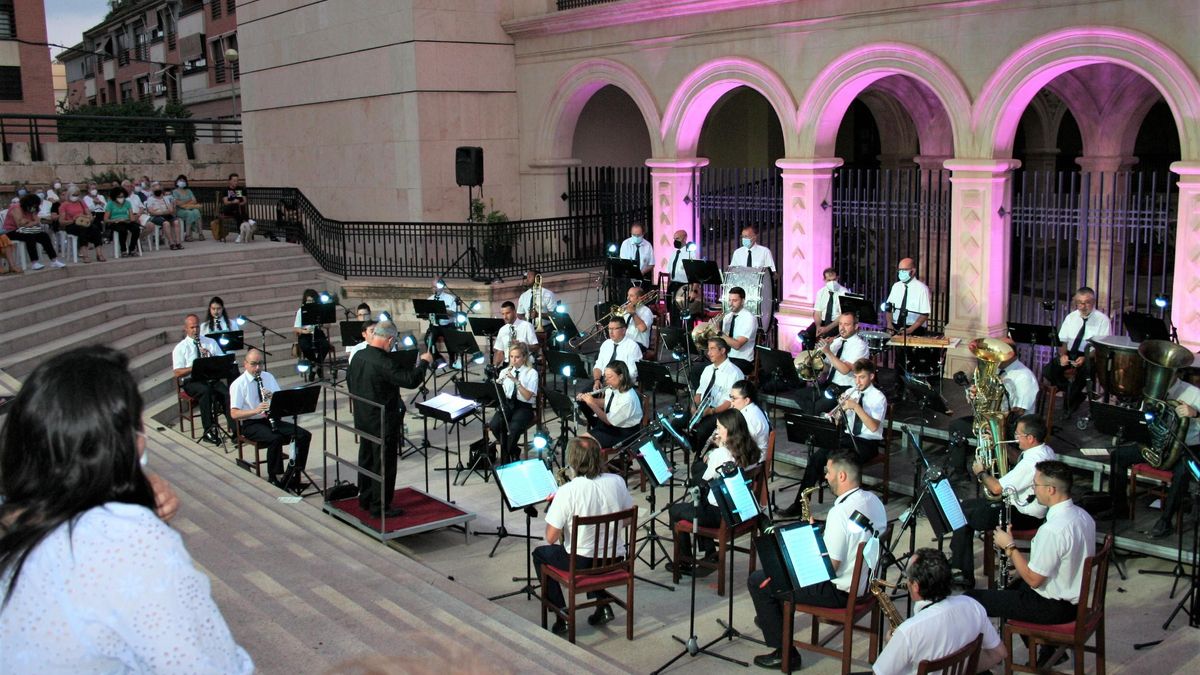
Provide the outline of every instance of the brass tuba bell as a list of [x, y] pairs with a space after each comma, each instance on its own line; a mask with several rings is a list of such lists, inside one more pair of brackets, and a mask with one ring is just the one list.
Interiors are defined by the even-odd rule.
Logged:
[[1156, 469], [1170, 469], [1179, 458], [1188, 430], [1189, 418], [1179, 416], [1174, 410], [1180, 402], [1166, 399], [1178, 369], [1192, 365], [1195, 356], [1184, 347], [1165, 340], [1147, 340], [1140, 345], [1138, 350], [1145, 362], [1144, 411], [1146, 415], [1151, 441], [1149, 445], [1143, 445], [1141, 449], [1143, 457]]

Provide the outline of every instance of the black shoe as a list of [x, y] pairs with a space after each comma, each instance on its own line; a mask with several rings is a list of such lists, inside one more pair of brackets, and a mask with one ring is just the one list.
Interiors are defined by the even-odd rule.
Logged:
[[679, 575], [690, 576], [693, 572], [693, 564], [686, 562], [681, 562], [677, 563], [673, 562], [666, 562], [666, 571], [673, 574], [678, 566]]
[[588, 624], [594, 626], [600, 626], [608, 623], [614, 619], [614, 613], [610, 605], [604, 605], [597, 608], [595, 612], [588, 617]]
[[965, 591], [974, 589], [976, 583], [973, 575], [969, 575], [961, 571], [954, 570], [951, 582], [953, 588], [963, 590]]
[[[782, 647], [769, 653], [754, 657], [753, 662], [758, 667], [767, 669], [778, 670], [782, 667], [783, 660]], [[792, 670], [798, 670], [801, 666], [801, 656], [799, 652], [793, 648], [789, 664]]]
[[268, 476], [268, 483], [278, 488], [286, 491], [287, 489], [282, 483], [278, 476], [273, 475]]
[[1162, 517], [1157, 520], [1148, 535], [1153, 538], [1164, 538], [1174, 533], [1174, 527], [1168, 518]]
[[[401, 507], [390, 507], [382, 511], [382, 515], [384, 515], [388, 518], [394, 518], [403, 515], [404, 511]], [[369, 509], [369, 515], [374, 518], [381, 518], [381, 511], [377, 509]]]
[[568, 623], [562, 618], [556, 620], [551, 627], [551, 631], [556, 635], [565, 635], [568, 631]]
[[1069, 653], [1065, 650], [1061, 651], [1056, 659], [1054, 657], [1055, 653], [1059, 651], [1059, 647], [1044, 645], [1039, 647], [1037, 665], [1039, 671], [1052, 668], [1061, 664], [1067, 661], [1069, 657]]
[[706, 552], [702, 560], [707, 563], [711, 563], [714, 564], [719, 562], [719, 558], [718, 554], [715, 550]]
[[221, 444], [221, 440], [219, 434], [216, 429], [210, 429], [204, 433], [200, 440], [203, 442], [215, 445]]

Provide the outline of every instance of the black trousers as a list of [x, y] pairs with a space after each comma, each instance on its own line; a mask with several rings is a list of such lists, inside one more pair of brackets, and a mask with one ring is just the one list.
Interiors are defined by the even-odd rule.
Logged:
[[[805, 470], [797, 497], [803, 489], [817, 485], [823, 479], [826, 463], [831, 453], [830, 449], [814, 447]], [[839, 448], [855, 451], [861, 465], [878, 455], [880, 441], [858, 437], [852, 439], [850, 435], [842, 433], [839, 440]]]
[[735, 365], [739, 367], [745, 376], [749, 376], [753, 374], [754, 367], [752, 361], [739, 358], [729, 357], [729, 360]]
[[[369, 510], [377, 510], [389, 508], [394, 496], [401, 435], [398, 430], [384, 436], [384, 446], [360, 438], [358, 464], [365, 469], [377, 474], [383, 474], [385, 479], [382, 488], [379, 482], [361, 473], [358, 477], [359, 494], [358, 498], [360, 507]], [[403, 429], [403, 416], [401, 422], [394, 428]]]
[[[718, 527], [721, 523], [721, 514], [719, 508], [709, 503], [707, 498], [708, 488], [703, 482], [703, 476], [708, 466], [702, 461], [694, 461], [690, 468], [690, 474], [693, 484], [700, 485], [700, 498], [698, 510], [690, 501], [682, 501], [671, 506], [669, 510], [669, 521], [672, 527], [679, 521], [684, 520], [691, 521], [698, 516], [698, 522], [701, 527]], [[713, 552], [716, 547], [715, 543], [711, 538], [701, 537], [698, 542], [699, 549], [705, 554]], [[691, 553], [691, 536], [687, 533], [676, 533], [681, 549]]]
[[36, 247], [40, 245], [51, 260], [56, 260], [57, 254], [49, 235], [45, 232], [31, 233], [25, 233], [17, 231], [13, 231], [8, 233], [9, 238], [14, 241], [24, 242], [29, 259], [31, 263], [39, 261], [39, 255]]
[[268, 475], [273, 478], [283, 473], [282, 448], [285, 443], [295, 440], [295, 450], [292, 460], [300, 469], [305, 469], [311, 440], [311, 433], [286, 421], [278, 420], [273, 430], [268, 421], [263, 419], [250, 419], [242, 422], [242, 436], [253, 442], [267, 443], [267, 465]]
[[1009, 590], [969, 590], [964, 594], [979, 602], [986, 610], [988, 616], [1052, 625], [1071, 622], [1077, 617], [1077, 606], [1065, 600], [1052, 600], [1044, 597], [1031, 588], [1022, 579], [1017, 582], [1016, 588]]
[[[951, 567], [962, 571], [968, 576], [973, 576], [975, 568], [974, 545], [974, 537], [975, 533], [994, 529], [1000, 525], [1001, 509], [1000, 503], [991, 501], [984, 497], [964, 500], [962, 506], [968, 524], [954, 531], [951, 537], [951, 552], [949, 560]], [[1013, 508], [1011, 514], [1013, 528], [1019, 530], [1034, 529], [1042, 520], [1024, 514]]]
[[948, 449], [948, 457], [949, 467], [956, 472], [961, 471], [968, 473], [973, 460], [972, 448], [967, 440], [973, 437], [973, 430], [974, 416], [968, 416], [953, 420], [949, 427], [951, 442]]
[[100, 229], [93, 224], [89, 226], [81, 226], [73, 224], [67, 225], [65, 229], [67, 233], [77, 237], [81, 246], [85, 244], [89, 244], [98, 248], [103, 245], [103, 237]]
[[[783, 613], [784, 597], [770, 591], [766, 571], [756, 570], [748, 577], [748, 589], [754, 604], [757, 623], [762, 630], [764, 640], [769, 648], [778, 649], [782, 647]], [[849, 598], [848, 593], [840, 590], [830, 581], [806, 587], [793, 592], [792, 597], [794, 602], [810, 605], [833, 608], [845, 606]]]
[[228, 429], [234, 429], [232, 418], [228, 417], [229, 392], [227, 384], [220, 380], [204, 381], [190, 380], [183, 385], [184, 392], [197, 399], [200, 405], [202, 425], [206, 435], [217, 423], [217, 415], [223, 412], [227, 415]]
[[313, 334], [303, 334], [298, 337], [298, 342], [303, 355], [313, 363], [314, 368], [320, 368], [322, 363], [330, 351], [330, 344], [326, 335], [320, 328], [316, 328]]
[[137, 251], [137, 245], [140, 233], [140, 225], [130, 222], [109, 222], [109, 230], [117, 234], [120, 249], [127, 254]]
[[493, 414], [488, 423], [488, 427], [494, 436], [501, 444], [501, 463], [507, 463], [520, 457], [520, 447], [522, 435], [526, 430], [532, 426], [534, 419], [534, 410], [532, 405], [523, 403], [511, 403], [505, 402], [508, 419], [508, 423], [506, 428], [504, 415], [499, 411]]
[[[534, 568], [534, 575], [540, 579], [542, 564], [568, 571], [570, 567], [570, 553], [560, 544], [540, 546], [532, 550], [531, 555]], [[561, 608], [565, 607], [565, 602], [560, 583], [551, 579], [547, 579], [546, 591], [548, 600], [556, 607]], [[576, 561], [576, 569], [589, 569], [592, 565], [592, 559], [585, 556], [577, 556]], [[593, 599], [597, 595], [593, 593], [589, 593], [588, 597]]]
[[[1059, 361], [1058, 353], [1043, 367], [1042, 374], [1043, 378], [1060, 389], [1066, 392], [1068, 407], [1073, 399], [1082, 395], [1086, 383], [1092, 379], [1093, 371], [1093, 359], [1085, 358], [1083, 365], [1075, 369], [1075, 375], [1073, 381], [1067, 379], [1067, 374], [1071, 367], [1063, 367]], [[1077, 356], [1069, 356], [1073, 359]]]
[[634, 436], [641, 430], [640, 426], [626, 427], [615, 427], [606, 423], [598, 421], [589, 427], [588, 433], [599, 442], [602, 448], [612, 448], [618, 446], [624, 441]]

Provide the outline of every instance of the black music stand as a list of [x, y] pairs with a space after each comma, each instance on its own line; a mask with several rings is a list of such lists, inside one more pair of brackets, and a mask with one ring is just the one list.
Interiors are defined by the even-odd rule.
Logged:
[[[290, 417], [292, 426], [299, 429], [297, 416], [314, 412], [320, 396], [321, 386], [316, 384], [273, 392], [270, 400], [269, 417], [276, 419]], [[316, 494], [324, 495], [324, 489], [316, 487], [315, 482], [304, 467], [295, 467], [295, 436], [292, 437], [293, 451], [289, 464], [280, 481], [286, 491], [293, 492], [302, 498]], [[298, 479], [297, 470], [299, 475], [307, 479], [309, 485], [315, 488], [313, 492], [304, 493], [304, 483]], [[291, 488], [294, 480], [297, 487]]]
[[[545, 399], [559, 419], [560, 425], [559, 437], [556, 442], [556, 447], [560, 453], [560, 466], [566, 466], [565, 456], [568, 439], [573, 436], [571, 424], [575, 422], [575, 401], [567, 394], [548, 389], [544, 391]], [[555, 448], [551, 448], [550, 453], [553, 454]]]
[[1132, 340], [1139, 343], [1148, 340], [1161, 340], [1168, 341], [1172, 338], [1166, 323], [1163, 319], [1144, 312], [1125, 312], [1122, 317], [1124, 328]]
[[563, 384], [562, 390], [564, 394], [568, 394], [568, 380], [586, 378], [590, 379], [591, 375], [579, 354], [555, 349], [548, 349], [546, 353], [547, 367], [547, 374], [559, 375]]
[[[476, 335], [447, 326], [437, 328], [449, 355], [459, 355], [462, 365], [462, 372], [465, 379], [468, 375], [468, 357], [480, 350], [477, 342]], [[489, 357], [485, 356], [485, 366], [489, 361]], [[489, 336], [489, 344], [494, 336]]]
[[363, 329], [365, 322], [356, 320], [348, 321], [339, 321], [339, 330], [342, 343], [344, 348], [352, 347], [362, 343], [366, 340], [362, 335]]
[[645, 281], [639, 266], [632, 260], [621, 258], [605, 258], [605, 265], [610, 279], [625, 279], [640, 282]]
[[420, 319], [427, 320], [431, 317], [438, 319], [449, 319], [449, 313], [445, 305], [442, 301], [433, 299], [413, 299], [412, 302], [415, 315]]
[[[673, 478], [673, 468], [668, 456], [660, 449], [651, 435], [638, 446], [634, 456], [644, 474], [650, 478], [650, 493], [648, 497], [648, 506], [652, 516], [639, 527], [646, 529], [646, 534], [634, 555], [640, 559], [651, 569], [655, 569], [658, 564], [671, 559], [662, 541], [668, 538], [657, 533], [656, 488], [671, 485]], [[650, 549], [649, 559], [642, 558], [642, 552], [648, 545]], [[663, 553], [661, 559], [656, 558], [656, 548]], [[674, 590], [674, 586], [666, 588]]]
[[927, 409], [948, 416], [953, 414], [948, 403], [943, 396], [927, 383], [914, 375], [904, 372], [901, 376], [905, 389], [913, 393], [918, 398], [918, 406], [923, 409]]
[[652, 392], [652, 408], [657, 410], [657, 393], [673, 394], [678, 402], [678, 387], [671, 374], [670, 370], [666, 364], [642, 359], [637, 362], [638, 380], [639, 386], [642, 390]]
[[1058, 345], [1057, 329], [1053, 326], [1018, 322], [1007, 322], [1007, 329], [1008, 335], [1015, 343], [1037, 346], [1053, 347]]
[[[503, 319], [491, 317], [468, 317], [468, 323], [474, 335], [487, 337], [488, 341], [488, 348], [485, 354], [485, 365], [491, 365], [495, 341], [500, 331], [506, 324]], [[450, 349], [449, 343], [447, 341], [447, 349]], [[508, 360], [506, 354], [504, 360]], [[466, 368], [464, 364], [464, 373]]]
[[[523, 510], [526, 516], [527, 533], [523, 535], [507, 535], [521, 537], [526, 540], [526, 577], [512, 577], [513, 582], [524, 582], [523, 588], [488, 598], [490, 602], [524, 593], [530, 601], [533, 597], [533, 593], [540, 585], [534, 585], [536, 579], [533, 575], [531, 553], [531, 542], [534, 538], [531, 533], [531, 519], [537, 516], [536, 505], [549, 500], [558, 489], [555, 477], [543, 461], [536, 459], [528, 459], [496, 467], [497, 485], [500, 491], [502, 502], [502, 516], [505, 507], [510, 511]], [[496, 547], [501, 542], [498, 537]]]
[[221, 380], [238, 376], [238, 371], [233, 354], [195, 358], [192, 363], [191, 379], [203, 381]]
[[[578, 328], [570, 314], [566, 313], [551, 312], [545, 315], [547, 319], [552, 321], [557, 333], [562, 333], [564, 336], [564, 342], [577, 338], [583, 334]], [[552, 336], [548, 342], [552, 346], [559, 344]]]
[[790, 442], [806, 445], [808, 450], [808, 463], [813, 461], [814, 448], [836, 449], [840, 442], [842, 431], [840, 427], [824, 415], [812, 415], [801, 413], [785, 413], [784, 422], [787, 437]]
[[[305, 326], [316, 325], [329, 342], [328, 332], [323, 328], [328, 325], [337, 323], [336, 313], [338, 306], [332, 302], [325, 303], [320, 302], [302, 304], [300, 308], [301, 318], [301, 324]], [[331, 344], [327, 354], [328, 363], [332, 380], [336, 381], [335, 363], [336, 363]], [[319, 367], [320, 363], [312, 365]]]
[[479, 405], [482, 437], [483, 446], [476, 451], [469, 454], [467, 465], [463, 465], [460, 453], [455, 470], [455, 475], [452, 483], [457, 487], [460, 475], [466, 471], [467, 476], [463, 483], [464, 486], [471, 473], [478, 475], [487, 483], [494, 470], [494, 463], [487, 449], [486, 437], [487, 431], [487, 421], [486, 408], [499, 405], [499, 401], [493, 381], [472, 382], [457, 380], [455, 382], [458, 395], [474, 401]]
[[[450, 425], [455, 427], [457, 438], [457, 451], [461, 459], [461, 428], [458, 423], [469, 415], [479, 410], [479, 404], [473, 401], [466, 401], [467, 405], [457, 398], [444, 393], [428, 400], [415, 403], [417, 408], [422, 417], [424, 446], [433, 448], [428, 439], [428, 422], [430, 418], [443, 422], [447, 446], [444, 450], [444, 468], [438, 469], [445, 472], [445, 480], [446, 502], [454, 503], [450, 498], [450, 476], [448, 440]], [[428, 456], [426, 453], [425, 460], [426, 492], [429, 492]]]
[[207, 337], [217, 342], [224, 353], [234, 352], [245, 348], [244, 337], [244, 331], [240, 330], [229, 330], [227, 331], [220, 331], [206, 334]]
[[840, 296], [839, 300], [841, 311], [854, 313], [859, 323], [864, 323], [874, 325], [879, 325], [879, 317], [878, 304], [872, 301], [867, 300], [864, 296], [851, 294], [847, 293]]
[[709, 260], [698, 260], [684, 260], [682, 261], [689, 284], [695, 283], [706, 284], [721, 284], [721, 271], [716, 262]]
[[800, 379], [795, 369], [792, 355], [787, 351], [772, 349], [766, 346], [759, 345], [754, 347], [759, 359], [762, 385], [761, 390], [767, 393], [776, 394], [806, 389], [806, 383]]

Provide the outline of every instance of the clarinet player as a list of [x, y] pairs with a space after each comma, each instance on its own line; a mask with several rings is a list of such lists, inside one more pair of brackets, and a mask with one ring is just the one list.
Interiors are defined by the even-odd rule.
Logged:
[[[244, 357], [244, 371], [234, 382], [230, 389], [231, 413], [233, 419], [241, 424], [241, 436], [249, 441], [268, 444], [267, 459], [268, 482], [285, 490], [297, 490], [301, 488], [299, 476], [306, 466], [311, 437], [311, 433], [286, 421], [269, 419], [271, 396], [280, 389], [275, 377], [264, 369], [264, 361], [262, 351], [251, 348]], [[281, 477], [284, 472], [282, 457], [282, 445], [294, 439], [295, 445], [292, 463], [300, 470], [294, 471], [288, 485], [281, 483]]]

